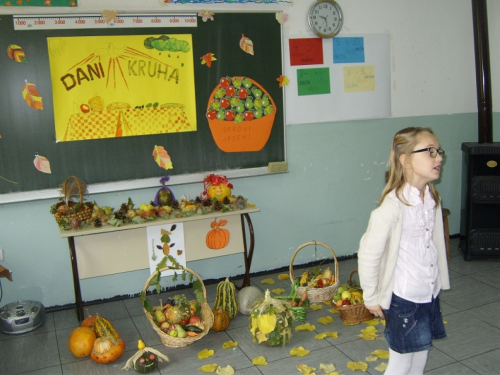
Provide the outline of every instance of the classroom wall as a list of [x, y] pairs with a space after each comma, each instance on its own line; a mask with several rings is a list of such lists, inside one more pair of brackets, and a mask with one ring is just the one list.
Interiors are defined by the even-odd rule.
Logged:
[[[477, 114], [471, 7], [470, 0], [401, 0], [397, 1], [339, 0], [344, 12], [345, 22], [342, 34], [389, 33], [391, 41], [391, 91], [392, 118], [355, 121], [316, 123], [286, 126], [289, 173], [274, 175], [233, 179], [234, 193], [247, 197], [260, 208], [261, 212], [252, 214], [256, 243], [251, 272], [257, 272], [288, 266], [294, 250], [305, 242], [316, 240], [328, 243], [339, 257], [356, 253], [359, 239], [365, 229], [370, 211], [375, 207], [383, 187], [387, 156], [393, 134], [405, 126], [431, 126], [434, 130], [447, 154], [437, 186], [445, 206], [451, 210], [450, 227], [452, 235], [459, 232], [461, 153], [461, 142], [477, 142]], [[49, 210], [55, 199], [45, 199], [0, 205], [0, 247], [5, 255], [2, 265], [12, 270], [14, 278], [12, 283], [2, 279], [3, 295], [2, 305], [17, 300], [29, 299], [40, 300], [46, 306], [66, 305], [74, 301], [72, 278], [67, 240], [59, 237], [59, 231]], [[81, 282], [83, 299], [89, 301], [140, 292], [149, 274], [148, 269], [116, 275], [87, 279]], [[305, 18], [306, 11], [312, 1], [296, 0], [294, 6], [212, 6], [214, 10], [282, 9], [290, 16], [283, 33], [311, 37]], [[241, 254], [208, 260], [191, 262], [188, 266], [207, 279], [243, 274], [244, 267]], [[130, 196], [135, 203], [148, 202], [153, 198], [157, 188], [93, 194], [90, 198], [101, 205], [117, 207]], [[115, 0], [106, 2], [106, 9], [137, 11], [199, 10], [193, 6], [166, 6], [150, 1]], [[488, 0], [491, 66], [500, 61], [500, 3]], [[499, 96], [500, 78], [497, 71], [492, 71], [494, 121], [494, 140], [499, 141]], [[202, 183], [172, 186], [175, 195], [195, 196], [202, 191]], [[80, 8], [64, 12], [102, 12], [99, 0], [79, 0]], [[313, 260], [313, 252], [300, 257], [303, 262]], [[13, 12], [1, 8], [0, 13]], [[55, 7], [49, 13], [60, 12]]]

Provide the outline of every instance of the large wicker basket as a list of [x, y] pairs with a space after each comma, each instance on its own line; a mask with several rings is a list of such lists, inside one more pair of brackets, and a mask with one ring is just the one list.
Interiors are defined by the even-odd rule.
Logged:
[[[57, 223], [59, 224], [63, 219], [69, 222], [73, 219], [77, 219], [83, 221], [90, 219], [93, 212], [93, 204], [89, 202], [84, 202], [84, 196], [88, 194], [86, 183], [74, 176], [69, 176], [61, 186], [61, 192], [63, 196], [63, 200], [55, 205], [54, 212], [54, 216]], [[75, 202], [70, 200], [72, 196], [78, 196], [80, 202]], [[69, 191], [72, 187], [76, 187], [73, 194]]]
[[[373, 319], [374, 317], [366, 307], [363, 303], [354, 304], [341, 307], [337, 307], [333, 300], [331, 303], [333, 308], [339, 311], [340, 313], [341, 320], [349, 324], [356, 324], [365, 321]], [[350, 286], [352, 283], [352, 276], [359, 271], [353, 270], [350, 274], [347, 285]]]
[[316, 241], [312, 241], [303, 244], [297, 248], [292, 256], [290, 263], [289, 269], [290, 279], [293, 285], [295, 281], [294, 273], [293, 268], [293, 263], [298, 252], [307, 246], [314, 245], [316, 250], [316, 245], [322, 246], [328, 249], [331, 253], [333, 257], [334, 261], [334, 269], [333, 273], [335, 277], [335, 283], [323, 288], [312, 288], [301, 286], [300, 285], [298, 290], [299, 296], [306, 292], [309, 300], [312, 303], [327, 301], [331, 300], [338, 287], [339, 283], [339, 268], [337, 259], [335, 254], [332, 248], [326, 244], [321, 242]]
[[[214, 317], [211, 309], [207, 302], [206, 289], [202, 280], [198, 274], [189, 268], [183, 267], [183, 270], [192, 274], [200, 281], [202, 288], [202, 293], [205, 301], [201, 305], [202, 322], [205, 328], [203, 331], [196, 336], [190, 337], [190, 336], [183, 338], [173, 337], [162, 331], [155, 323], [151, 313], [142, 308], [148, 320], [151, 324], [153, 328], [159, 335], [163, 344], [169, 347], [184, 347], [192, 344], [196, 341], [207, 335], [214, 322]], [[151, 280], [155, 277], [158, 271], [154, 271], [145, 283], [143, 291], [145, 294]], [[169, 270], [173, 268], [167, 267], [160, 269], [159, 273]]]

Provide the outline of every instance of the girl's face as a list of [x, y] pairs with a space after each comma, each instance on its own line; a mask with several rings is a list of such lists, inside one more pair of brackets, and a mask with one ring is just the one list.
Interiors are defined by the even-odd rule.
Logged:
[[[426, 184], [439, 178], [440, 174], [441, 164], [443, 157], [438, 153], [434, 159], [431, 155], [429, 151], [423, 151], [421, 152], [413, 153], [410, 157], [409, 163], [404, 163], [405, 171], [407, 174], [408, 180], [411, 185], [422, 191]], [[415, 146], [414, 151], [432, 147], [439, 149], [440, 145], [435, 136], [428, 133], [422, 133], [419, 137], [419, 141]], [[406, 160], [406, 157], [401, 160]]]

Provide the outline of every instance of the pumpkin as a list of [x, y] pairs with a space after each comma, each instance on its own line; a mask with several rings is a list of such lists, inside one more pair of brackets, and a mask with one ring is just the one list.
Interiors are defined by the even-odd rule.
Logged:
[[217, 201], [222, 202], [225, 197], [230, 197], [233, 186], [227, 179], [225, 175], [220, 175], [210, 174], [204, 178], [204, 191], [202, 194], [203, 199], [208, 198], [212, 200], [215, 198]]
[[238, 305], [238, 301], [236, 295], [236, 288], [234, 284], [227, 277], [225, 280], [218, 283], [216, 291], [216, 296], [214, 304], [214, 310], [220, 307], [227, 311], [231, 320], [237, 315], [239, 310]]
[[221, 331], [223, 331], [229, 327], [230, 323], [230, 317], [227, 311], [220, 307], [219, 308], [213, 309], [214, 321], [212, 326], [212, 330], [220, 332]]
[[114, 361], [120, 357], [124, 351], [125, 345], [123, 339], [112, 336], [108, 336], [102, 337], [96, 339], [92, 350], [90, 354], [92, 360], [98, 363], [106, 364]]
[[170, 306], [166, 309], [164, 314], [167, 321], [171, 324], [177, 324], [183, 321], [189, 321], [191, 314], [191, 310], [188, 304], [179, 303], [175, 305]]
[[231, 195], [231, 190], [229, 187], [222, 183], [221, 183], [217, 185], [210, 185], [208, 188], [208, 197], [211, 199], [216, 198], [219, 202], [223, 201], [225, 197], [230, 197]]
[[141, 374], [145, 374], [153, 371], [157, 368], [158, 364], [158, 358], [154, 353], [147, 351], [145, 351], [134, 363], [134, 370], [139, 373]]
[[281, 345], [285, 346], [292, 339], [292, 323], [294, 319], [292, 311], [287, 305], [278, 300], [271, 297], [269, 290], [266, 290], [264, 300], [257, 304], [254, 308], [251, 315], [249, 329], [253, 338], [253, 342], [257, 342], [265, 346], [276, 346]]
[[212, 231], [211, 229], [207, 234], [206, 239], [206, 243], [207, 247], [214, 250], [218, 250], [223, 248], [227, 246], [229, 241], [230, 236], [229, 231], [220, 227], [227, 225], [227, 220], [220, 219], [218, 223], [216, 217], [211, 224]]
[[94, 323], [94, 329], [97, 337], [100, 338], [108, 336], [112, 336], [116, 338], [120, 337], [118, 333], [109, 320], [99, 316], [98, 315]]
[[70, 335], [68, 341], [68, 345], [69, 349], [73, 355], [80, 358], [89, 356], [96, 340], [96, 335], [93, 329], [86, 327], [79, 327], [74, 329]]
[[86, 309], [88, 317], [83, 320], [81, 324], [81, 327], [88, 327], [92, 329], [94, 329], [95, 320], [97, 319], [98, 315], [93, 316], [89, 313], [88, 309]]
[[239, 308], [239, 312], [243, 314], [248, 315], [252, 312], [253, 308], [257, 302], [263, 299], [264, 295], [263, 291], [257, 287], [251, 285], [243, 288], [239, 291], [237, 295]]

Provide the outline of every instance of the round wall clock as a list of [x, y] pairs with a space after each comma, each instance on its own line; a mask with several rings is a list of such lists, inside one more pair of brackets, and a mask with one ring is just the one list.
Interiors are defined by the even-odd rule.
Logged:
[[341, 30], [343, 23], [343, 16], [341, 8], [337, 2], [333, 0], [316, 0], [309, 9], [308, 16], [309, 25], [312, 31], [318, 36], [322, 38], [331, 38], [337, 35]]

